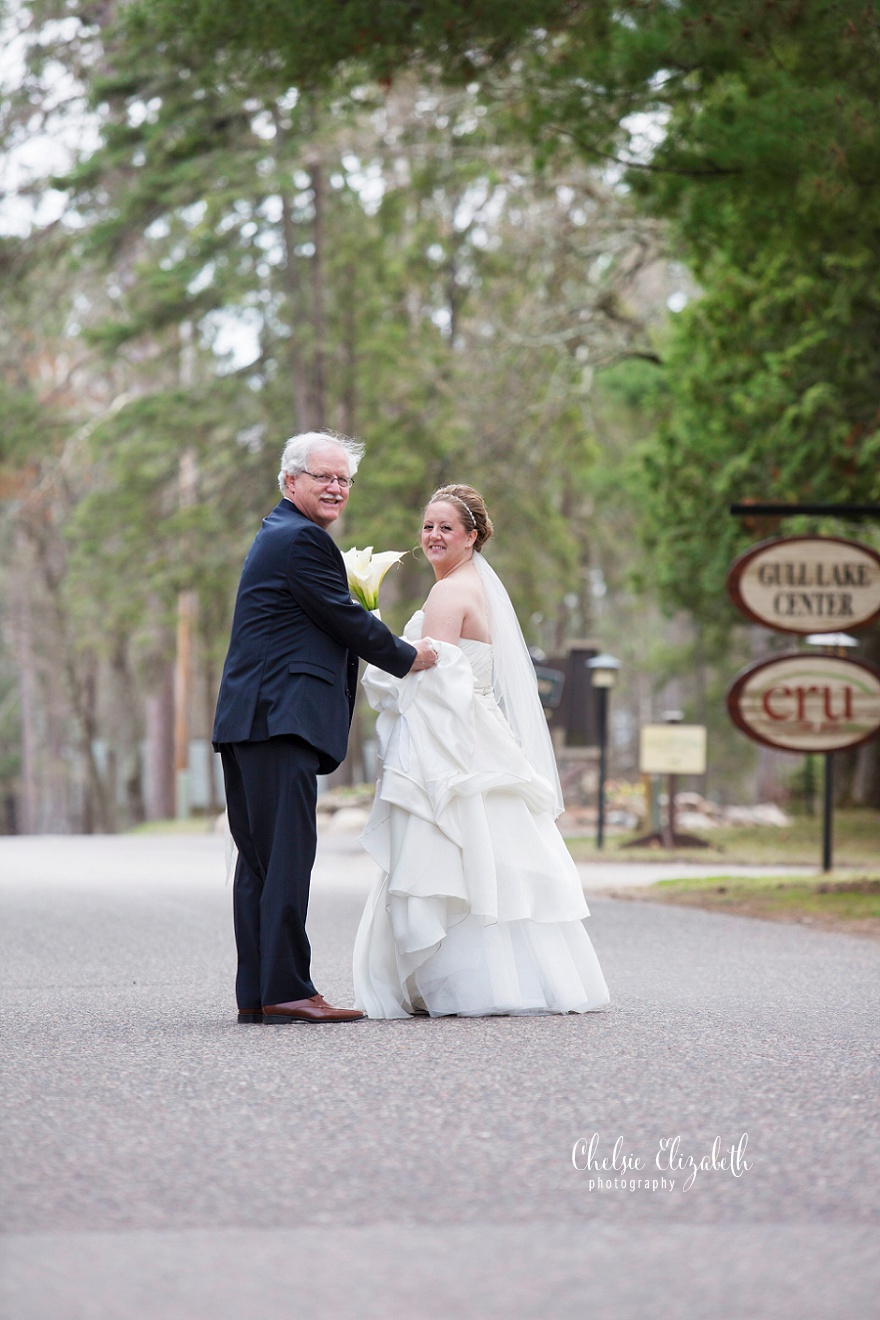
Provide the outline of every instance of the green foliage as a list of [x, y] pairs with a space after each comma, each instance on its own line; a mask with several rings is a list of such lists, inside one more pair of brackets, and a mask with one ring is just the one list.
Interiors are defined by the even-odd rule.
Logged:
[[43, 418], [39, 402], [29, 388], [17, 388], [0, 379], [0, 415], [2, 422], [0, 429], [0, 480], [20, 467], [33, 453], [42, 429]]
[[[172, 627], [178, 591], [193, 589], [199, 593], [208, 640], [218, 647], [247, 543], [246, 535], [230, 531], [256, 521], [263, 505], [248, 503], [249, 492], [263, 490], [270, 474], [265, 455], [238, 443], [233, 423], [237, 411], [229, 381], [204, 390], [157, 392], [134, 401], [94, 429], [89, 442], [90, 488], [75, 505], [65, 529], [70, 549], [68, 576], [71, 603], [80, 637], [106, 656], [120, 635], [129, 637], [148, 666], [161, 659]], [[180, 464], [183, 453], [191, 454], [197, 478], [191, 507], [181, 503]]]
[[[552, 614], [565, 591], [578, 586], [579, 566], [588, 550], [579, 513], [589, 505], [589, 419], [579, 395], [597, 324], [605, 328], [613, 354], [634, 331], [619, 315], [612, 287], [616, 258], [588, 277], [603, 242], [574, 213], [602, 209], [599, 194], [578, 176], [563, 205], [552, 189], [534, 190], [521, 171], [520, 156], [486, 120], [486, 106], [474, 90], [440, 93], [407, 83], [379, 107], [364, 90], [344, 82], [325, 94], [272, 96], [252, 84], [206, 86], [205, 67], [182, 66], [170, 50], [147, 63], [136, 41], [116, 53], [113, 79], [94, 80], [92, 100], [108, 107], [102, 148], [67, 178], [89, 223], [76, 238], [84, 261], [99, 261], [126, 272], [112, 293], [112, 316], [87, 327], [89, 342], [151, 368], [153, 401], [130, 406], [95, 436], [100, 446], [123, 434], [119, 453], [155, 457], [159, 476], [144, 472], [141, 462], [100, 466], [104, 517], [128, 521], [129, 492], [142, 490], [161, 560], [171, 546], [154, 503], [159, 496], [175, 504], [174, 468], [191, 426], [179, 384], [184, 355], [175, 329], [183, 319], [197, 327], [201, 343], [191, 402], [193, 419], [212, 403], [258, 420], [275, 447], [290, 431], [321, 423], [366, 435], [370, 450], [343, 530], [346, 541], [402, 548], [415, 542], [423, 503], [434, 486], [456, 478], [478, 484], [499, 516], [496, 554], [528, 614], [539, 605]], [[228, 376], [220, 393], [205, 388], [219, 314], [259, 326], [259, 357]], [[178, 556], [167, 584], [152, 583], [160, 599], [184, 585], [189, 559]], [[404, 595], [414, 600], [425, 588], [411, 567], [400, 575]], [[253, 489], [241, 533], [252, 533], [259, 496]], [[145, 520], [137, 518], [120, 533], [121, 556]], [[91, 496], [77, 520], [77, 538], [96, 512]], [[227, 438], [220, 445], [233, 471], [238, 459]], [[385, 126], [380, 139], [369, 119], [377, 114]], [[508, 252], [499, 241], [505, 228], [513, 241]], [[585, 326], [574, 335], [568, 323], [581, 318]], [[364, 189], [379, 185], [373, 202]]]
[[[468, 480], [484, 491], [498, 529], [490, 553], [545, 646], [599, 630], [633, 675], [650, 673], [658, 685], [686, 666], [702, 676], [682, 701], [701, 719], [719, 703], [712, 662], [727, 651], [732, 616], [722, 589], [729, 560], [752, 534], [725, 513], [734, 498], [877, 499], [880, 321], [875, 257], [880, 236], [878, 33], [862, 0], [721, 0], [717, 5], [653, 0], [440, 0], [429, 6], [394, 0], [318, 4], [311, 0], [139, 0], [118, 9], [82, 8], [74, 35], [64, 0], [31, 0], [35, 34], [21, 91], [0, 114], [5, 141], [23, 141], [62, 64], [81, 83], [102, 143], [61, 179], [70, 207], [54, 234], [0, 246], [0, 269], [23, 282], [22, 304], [1, 313], [0, 477], [15, 486], [47, 447], [61, 450], [65, 504], [52, 510], [68, 553], [64, 569], [77, 646], [111, 661], [124, 637], [146, 686], [170, 656], [177, 592], [199, 592], [202, 659], [217, 666], [242, 553], [275, 495], [276, 452], [291, 431], [326, 426], [364, 436], [369, 448], [341, 533], [344, 543], [401, 549], [414, 544], [424, 502], [437, 483]], [[655, 315], [662, 303], [661, 242], [694, 271], [703, 291], [667, 330]], [[392, 623], [423, 596], [428, 574], [409, 560], [396, 575]], [[651, 606], [656, 595], [697, 622], [666, 627]], [[38, 387], [72, 352], [77, 365], [59, 387]], [[194, 503], [180, 496], [181, 461], [196, 465]]]
[[671, 399], [669, 415], [643, 457], [649, 492], [647, 507], [657, 580], [667, 600], [708, 619], [730, 613], [724, 597], [724, 580], [732, 558], [755, 533], [727, 514], [727, 505], [737, 500], [828, 503], [880, 501], [880, 439], [877, 382], [880, 378], [880, 285], [868, 255], [847, 261], [815, 251], [811, 264], [801, 252], [756, 260], [748, 273], [719, 262], [708, 291], [682, 315], [669, 349], [666, 370]]
[[649, 540], [665, 599], [723, 623], [718, 591], [728, 561], [744, 538], [723, 510], [733, 498], [867, 499], [876, 494], [880, 330], [876, 254], [880, 241], [880, 33], [870, 7], [859, 0], [767, 3], [763, 0], [686, 0], [673, 6], [650, 0], [594, 0], [590, 5], [458, 3], [325, 6], [263, 3], [244, 14], [231, 0], [184, 11], [175, 0], [142, 0], [136, 11], [143, 31], [182, 32], [199, 58], [250, 58], [303, 86], [353, 65], [389, 79], [417, 59], [433, 62], [449, 79], [465, 74], [481, 87], [502, 123], [528, 133], [548, 171], [574, 150], [597, 162], [612, 160], [639, 204], [669, 221], [705, 291], [699, 307], [678, 319], [665, 366], [669, 401], [666, 418], [645, 454]]
[[347, 0], [343, 3], [316, 3], [312, 0], [259, 0], [244, 6], [236, 0], [138, 0], [129, 20], [136, 31], [143, 31], [190, 54], [210, 51], [220, 58], [234, 57], [236, 67], [246, 69], [252, 77], [272, 75], [287, 85], [316, 86], [331, 80], [341, 65], [357, 60], [376, 77], [389, 79], [414, 60], [441, 58], [459, 78], [473, 77], [483, 61], [504, 58], [531, 29], [564, 20], [571, 6], [567, 0], [432, 0], [431, 5], [414, 4], [409, 0]]
[[[880, 445], [880, 293], [876, 257], [880, 239], [880, 115], [880, 33], [868, 7], [854, 0], [803, 5], [732, 0], [719, 4], [592, 6], [565, 34], [536, 47], [527, 64], [524, 95], [534, 136], [548, 143], [558, 134], [589, 155], [621, 161], [626, 182], [642, 205], [667, 220], [704, 289], [701, 298], [677, 318], [664, 354], [665, 399], [654, 438], [645, 445], [642, 474], [651, 571], [665, 601], [723, 632], [736, 618], [724, 599], [723, 583], [730, 560], [756, 533], [728, 516], [727, 504], [740, 499], [825, 502], [877, 499]], [[603, 41], [590, 45], [584, 24], [605, 22]]]

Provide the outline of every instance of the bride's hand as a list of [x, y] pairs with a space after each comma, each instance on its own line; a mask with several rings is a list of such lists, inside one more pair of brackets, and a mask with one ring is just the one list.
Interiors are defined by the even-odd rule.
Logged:
[[428, 669], [436, 665], [439, 654], [438, 644], [430, 638], [423, 638], [412, 643], [416, 648], [417, 654], [410, 672], [417, 672]]

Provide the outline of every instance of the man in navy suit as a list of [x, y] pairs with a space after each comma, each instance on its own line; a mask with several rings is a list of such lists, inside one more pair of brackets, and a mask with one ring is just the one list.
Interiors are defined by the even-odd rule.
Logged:
[[305, 928], [311, 874], [316, 850], [317, 775], [333, 771], [345, 756], [354, 703], [359, 656], [398, 677], [436, 664], [436, 648], [426, 639], [412, 645], [394, 636], [380, 621], [351, 600], [342, 556], [328, 530], [344, 510], [364, 447], [354, 441], [314, 432], [289, 439], [283, 450], [279, 483], [283, 498], [261, 525], [242, 571], [213, 730], [213, 744], [222, 756], [230, 828], [239, 852], [232, 896], [239, 964], [236, 981], [239, 1022], [294, 1022], [333, 1023], [363, 1018], [362, 1012], [332, 1007], [317, 992], [310, 978], [310, 947]]

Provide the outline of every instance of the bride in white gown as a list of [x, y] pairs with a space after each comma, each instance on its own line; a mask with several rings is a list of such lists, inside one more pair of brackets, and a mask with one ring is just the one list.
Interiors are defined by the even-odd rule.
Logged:
[[602, 1008], [609, 1000], [608, 989], [582, 919], [588, 915], [579, 876], [553, 820], [563, 808], [558, 775], [531, 662], [507, 592], [480, 552], [493, 530], [481, 497], [471, 487], [456, 485], [437, 490], [426, 509], [420, 540], [437, 579], [424, 606], [408, 623], [404, 636], [436, 638], [440, 655], [436, 668], [399, 679], [369, 666], [362, 681], [370, 704], [379, 712], [377, 731], [381, 769], [373, 810], [361, 840], [382, 870], [362, 916], [354, 951], [355, 1004], [372, 1018], [401, 1018], [424, 1012], [432, 1016], [584, 1012]]

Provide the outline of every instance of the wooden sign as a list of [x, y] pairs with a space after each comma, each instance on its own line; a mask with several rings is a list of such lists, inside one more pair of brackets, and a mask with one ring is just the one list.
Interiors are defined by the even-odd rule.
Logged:
[[736, 675], [727, 695], [727, 708], [734, 723], [750, 738], [769, 747], [800, 753], [825, 753], [855, 747], [880, 733], [880, 671], [862, 662], [818, 653], [793, 653], [754, 663]]
[[867, 546], [839, 537], [797, 536], [766, 541], [749, 549], [732, 564], [726, 584], [733, 604], [750, 620], [779, 631], [801, 634], [833, 632], [863, 627], [880, 616], [880, 554]]
[[642, 774], [704, 774], [706, 769], [706, 727], [699, 725], [673, 724], [644, 725], [640, 731], [639, 769]]

